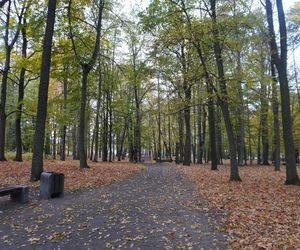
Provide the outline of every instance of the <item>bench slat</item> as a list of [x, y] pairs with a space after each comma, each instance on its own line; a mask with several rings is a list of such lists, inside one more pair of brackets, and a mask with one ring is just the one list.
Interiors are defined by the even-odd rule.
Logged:
[[5, 188], [0, 188], [0, 196], [4, 196], [12, 193], [20, 192], [22, 191], [22, 187], [9, 187]]

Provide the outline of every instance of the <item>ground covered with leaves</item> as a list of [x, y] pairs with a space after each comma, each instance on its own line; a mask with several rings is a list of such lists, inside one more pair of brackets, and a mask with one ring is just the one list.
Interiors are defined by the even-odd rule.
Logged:
[[[97, 163], [91, 162], [88, 163], [90, 167], [89, 169], [79, 170], [79, 161], [69, 160], [65, 161], [53, 160], [46, 160], [44, 163], [44, 171], [51, 171], [63, 173], [65, 174], [65, 191], [73, 191], [84, 188], [93, 188], [109, 184], [116, 181], [122, 180], [133, 174], [135, 172], [141, 170], [141, 165], [129, 163], [130, 162], [119, 162], [107, 163], [101, 162]], [[14, 185], [21, 185], [38, 186], [40, 182], [30, 183], [30, 173], [31, 161], [18, 162], [10, 161], [5, 162], [0, 162], [0, 184], [2, 187]]]
[[230, 238], [230, 245], [232, 249], [300, 249], [300, 187], [296, 186], [288, 186], [284, 185], [285, 177], [285, 170], [283, 166], [281, 172], [275, 172], [272, 166], [264, 166], [240, 167], [241, 183], [229, 182], [229, 178], [230, 170], [229, 166], [220, 166], [218, 171], [211, 171], [209, 165], [195, 165], [190, 167], [179, 167], [189, 178], [194, 183], [197, 194], [209, 201], [212, 206], [223, 211], [228, 215], [225, 221], [225, 226]]
[[47, 200], [38, 200], [25, 205], [15, 204], [14, 208], [0, 212], [0, 249], [13, 250], [20, 248], [28, 250], [33, 249], [141, 249], [145, 250], [164, 249], [227, 249], [227, 236], [224, 232], [221, 220], [223, 214], [216, 211], [208, 206], [207, 202], [199, 197], [193, 195], [193, 186], [187, 177], [176, 169], [174, 164], [147, 164], [139, 171], [125, 180], [97, 188], [82, 189], [77, 192], [70, 192], [63, 197]]

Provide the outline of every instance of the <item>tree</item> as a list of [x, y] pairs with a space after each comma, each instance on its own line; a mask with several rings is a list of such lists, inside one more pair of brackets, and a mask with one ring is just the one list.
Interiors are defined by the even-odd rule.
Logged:
[[[19, 14], [17, 12], [17, 23], [13, 35], [11, 32], [12, 28], [10, 27], [11, 19], [11, 12], [12, 4], [11, 0], [9, 0], [8, 3], [5, 24], [4, 44], [5, 46], [5, 63], [4, 68], [2, 74], [1, 95], [0, 108], [0, 161], [5, 161], [5, 143], [6, 121], [7, 116], [6, 111], [7, 87], [9, 75], [11, 60], [11, 53], [14, 46], [18, 38], [20, 31], [20, 27], [26, 6], [24, 4]], [[11, 42], [10, 40], [11, 37]]]
[[47, 107], [48, 93], [50, 73], [51, 63], [51, 54], [53, 37], [55, 20], [56, 10], [56, 0], [48, 0], [48, 7], [46, 25], [43, 46], [42, 60], [41, 64], [39, 89], [38, 100], [37, 114], [36, 119], [36, 126], [34, 138], [33, 151], [32, 165], [31, 170], [31, 180], [36, 181], [40, 179], [40, 176], [43, 170], [43, 156], [44, 146], [45, 132], [45, 128], [47, 113]]
[[99, 55], [100, 47], [100, 43], [102, 24], [102, 18], [105, 1], [103, 0], [99, 0], [98, 6], [98, 10], [96, 30], [96, 37], [94, 45], [94, 48], [92, 52], [92, 56], [87, 60], [86, 58], [82, 58], [78, 53], [78, 49], [75, 43], [75, 35], [73, 31], [71, 19], [71, 10], [72, 0], [70, 0], [68, 7], [68, 18], [70, 30], [70, 37], [72, 42], [72, 46], [77, 62], [80, 64], [82, 72], [81, 95], [80, 119], [79, 130], [79, 148], [80, 168], [88, 168], [86, 156], [85, 143], [85, 125], [87, 96], [87, 92], [88, 76], [90, 72], [93, 68], [96, 62], [97, 56]]
[[[22, 111], [24, 95], [25, 84], [25, 80], [26, 68], [22, 67], [19, 78], [19, 89], [18, 104], [15, 123], [16, 135], [16, 152], [15, 161], [22, 161], [22, 148], [21, 127], [21, 123]], [[22, 36], [23, 40], [22, 45], [22, 59], [26, 59], [27, 55], [27, 51], [28, 43], [26, 32], [26, 18], [24, 18], [23, 21]]]
[[270, 0], [266, 0], [266, 4], [265, 6], [267, 18], [269, 34], [270, 37], [269, 42], [272, 60], [276, 67], [278, 74], [279, 81], [280, 85], [281, 103], [282, 117], [283, 135], [285, 152], [286, 166], [286, 179], [285, 184], [290, 185], [300, 185], [300, 181], [297, 172], [296, 166], [295, 151], [293, 135], [292, 126], [291, 112], [290, 107], [290, 101], [289, 86], [287, 72], [287, 33], [285, 17], [282, 2], [281, 0], [276, 0], [276, 4], [278, 12], [279, 31], [280, 37], [280, 53], [276, 41], [276, 36], [274, 27], [273, 16], [272, 4]]
[[236, 141], [231, 120], [230, 115], [228, 101], [228, 94], [223, 62], [222, 51], [220, 44], [220, 41], [217, 21], [216, 8], [216, 0], [210, 0], [211, 8], [211, 16], [213, 23], [213, 39], [214, 37], [213, 44], [214, 52], [217, 68], [218, 74], [218, 78], [220, 89], [220, 95], [218, 99], [218, 102], [220, 106], [222, 111], [226, 129], [229, 144], [230, 158], [231, 169], [230, 176], [230, 181], [241, 181], [238, 170], [238, 165], [236, 155], [237, 150]]

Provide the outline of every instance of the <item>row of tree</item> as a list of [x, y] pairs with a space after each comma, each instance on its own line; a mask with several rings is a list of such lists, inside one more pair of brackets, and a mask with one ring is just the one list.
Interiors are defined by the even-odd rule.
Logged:
[[[280, 170], [280, 160], [284, 156], [286, 164], [286, 184], [300, 184], [295, 163], [299, 160], [300, 136], [298, 117], [300, 110], [300, 91], [297, 81], [296, 53], [299, 42], [298, 3], [290, 11], [287, 25], [281, 0], [273, 1], [266, 0], [252, 8], [243, 0], [227, 1], [205, 0], [173, 0], [167, 1], [153, 0], [145, 10], [138, 10], [130, 17], [119, 13], [119, 6], [111, 1], [49, 0], [47, 5], [34, 0], [4, 0], [0, 2], [3, 32], [1, 78], [0, 129], [0, 160], [5, 160], [5, 151], [16, 151], [15, 160], [22, 161], [23, 151], [33, 152], [31, 180], [38, 180], [43, 169], [43, 158], [50, 154], [54, 159], [58, 153], [63, 161], [72, 153], [74, 159], [80, 160], [80, 168], [88, 168], [87, 157], [96, 162], [100, 157], [105, 161], [121, 160], [128, 156], [131, 162], [141, 162], [146, 155], [159, 161], [171, 159], [188, 166], [192, 162], [202, 163], [210, 161], [214, 171], [224, 158], [230, 159], [232, 181], [240, 181], [238, 167], [256, 159], [257, 163], [267, 165], [272, 160], [276, 170]], [[274, 23], [273, 7], [277, 7], [278, 35]], [[287, 61], [289, 47], [293, 60]]]

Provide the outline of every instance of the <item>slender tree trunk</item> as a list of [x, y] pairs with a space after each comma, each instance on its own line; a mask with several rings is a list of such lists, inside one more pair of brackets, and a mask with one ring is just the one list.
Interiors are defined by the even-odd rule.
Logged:
[[271, 53], [272, 59], [276, 66], [278, 73], [280, 86], [281, 102], [282, 117], [283, 133], [285, 152], [286, 164], [286, 180], [285, 184], [290, 185], [300, 185], [299, 177], [298, 177], [296, 165], [295, 152], [293, 133], [292, 126], [292, 122], [290, 106], [290, 100], [289, 87], [287, 73], [287, 35], [285, 17], [281, 0], [276, 0], [277, 7], [278, 13], [279, 29], [280, 33], [280, 48], [281, 52], [279, 56], [278, 48], [276, 42], [276, 37], [274, 28], [273, 17], [272, 5], [270, 0], [266, 0], [266, 8], [268, 25], [270, 37], [269, 42]]
[[102, 89], [102, 79], [101, 66], [99, 62], [99, 72], [98, 87], [97, 104], [96, 112], [95, 129], [95, 152], [93, 161], [96, 162], [98, 161], [98, 157], [99, 139], [99, 127], [100, 123], [99, 122], [101, 105]]
[[215, 114], [215, 110], [214, 106], [213, 97], [212, 98], [213, 91], [211, 87], [211, 84], [208, 83], [207, 86], [207, 90], [209, 95], [210, 95], [208, 99], [208, 108], [209, 132], [210, 147], [211, 165], [211, 170], [217, 170], [218, 161], [217, 157], [216, 136], [216, 129], [215, 124], [216, 126]]
[[73, 157], [73, 160], [77, 160], [78, 159], [77, 157], [78, 155], [77, 150], [78, 152], [77, 137], [78, 137], [77, 134], [78, 134], [77, 131], [77, 126], [75, 125], [73, 125], [72, 135], [73, 147], [72, 153]]
[[185, 123], [185, 137], [184, 154], [184, 158], [183, 165], [188, 166], [190, 166], [191, 160], [191, 134], [190, 115], [190, 109], [191, 91], [190, 86], [185, 85], [184, 87], [185, 97], [184, 117]]
[[194, 129], [193, 134], [193, 147], [192, 145], [193, 153], [193, 164], [197, 163], [196, 162], [196, 153], [197, 155], [196, 150], [197, 138], [196, 134], [197, 135], [196, 117], [196, 106], [194, 106], [193, 109], [193, 131]]
[[104, 114], [103, 120], [102, 123], [103, 121], [102, 142], [102, 160], [103, 162], [107, 162], [108, 158], [108, 151], [107, 147], [108, 139], [107, 141], [108, 135], [108, 119], [107, 104], [107, 94], [105, 100], [103, 100], [103, 103], [106, 103], [105, 108], [103, 104], [103, 108]]
[[261, 123], [262, 153], [262, 164], [265, 165], [269, 165], [268, 159], [269, 151], [269, 138], [268, 125], [269, 127], [268, 120], [268, 108], [267, 89], [265, 81], [265, 59], [263, 53], [263, 46], [261, 49], [261, 57], [260, 61], [261, 67], [261, 88], [260, 92], [261, 108]]
[[80, 168], [90, 168], [87, 164], [87, 158], [85, 146], [85, 134], [86, 110], [87, 90], [87, 83], [89, 70], [85, 67], [82, 67], [82, 77], [81, 96], [81, 103], [80, 114], [79, 133], [79, 154], [80, 164]]
[[[66, 156], [65, 151], [66, 153], [66, 139], [67, 125], [66, 127], [65, 122], [64, 120], [64, 124], [62, 128], [61, 135], [61, 146], [60, 159], [61, 161], [65, 161]], [[66, 114], [67, 110], [67, 102], [68, 82], [67, 78], [65, 77], [63, 85], [63, 90], [64, 102], [63, 106], [64, 114]]]
[[251, 130], [250, 115], [249, 102], [247, 102], [247, 115], [248, 131], [248, 142], [249, 152], [250, 166], [252, 165], [253, 161], [252, 149], [251, 140]]
[[11, 52], [10, 48], [6, 48], [6, 57], [5, 64], [2, 76], [1, 94], [0, 111], [0, 161], [6, 161], [5, 154], [5, 143], [6, 125], [6, 110], [5, 112], [6, 107], [6, 103], [7, 85], [8, 76], [10, 65], [10, 57]]
[[241, 57], [241, 51], [238, 51], [237, 56], [238, 65], [237, 65], [238, 85], [238, 94], [239, 98], [238, 111], [238, 164], [241, 166], [245, 165], [244, 159], [245, 159], [244, 151], [245, 149], [245, 136], [244, 107], [244, 99], [242, 85], [241, 76], [242, 72]]
[[80, 118], [79, 133], [79, 148], [80, 168], [90, 168], [87, 164], [87, 158], [85, 146], [85, 118], [87, 98], [87, 88], [88, 76], [90, 72], [94, 66], [96, 62], [97, 56], [99, 55], [100, 47], [100, 43], [102, 27], [102, 20], [104, 5], [104, 0], [99, 0], [98, 11], [97, 23], [96, 32], [96, 37], [93, 52], [92, 50], [92, 55], [88, 62], [82, 62], [78, 55], [75, 44], [73, 31], [71, 23], [71, 0], [69, 0], [68, 11], [68, 19], [70, 32], [70, 36], [72, 43], [73, 50], [77, 60], [81, 66], [82, 70], [82, 75], [81, 98]]
[[[9, 0], [7, 10], [6, 17], [4, 34], [5, 56], [5, 62], [2, 74], [1, 94], [0, 105], [0, 161], [6, 161], [5, 156], [5, 151], [6, 121], [7, 116], [6, 115], [6, 106], [8, 74], [9, 74], [11, 58], [11, 52], [14, 46], [14, 45], [18, 38], [19, 34], [19, 27], [17, 31], [13, 36], [13, 37], [10, 44], [9, 41], [10, 36], [11, 38], [10, 29], [10, 24], [11, 18], [10, 20], [11, 10], [11, 0]], [[22, 18], [24, 10], [24, 8], [22, 8], [22, 10], [19, 14], [19, 19], [18, 23], [20, 26]], [[5, 2], [4, 1], [2, 6], [3, 6]]]
[[213, 27], [213, 31], [214, 39], [213, 44], [215, 57], [218, 73], [219, 82], [221, 93], [221, 97], [219, 98], [219, 102], [223, 115], [225, 125], [229, 144], [230, 158], [231, 167], [230, 176], [230, 181], [242, 181], [239, 175], [238, 166], [236, 155], [237, 149], [236, 145], [236, 141], [230, 117], [227, 88], [224, 70], [223, 60], [222, 56], [222, 52], [219, 40], [219, 32], [217, 27], [216, 10], [216, 0], [210, 0], [212, 13]]
[[112, 92], [110, 91], [108, 91], [109, 108], [108, 113], [109, 111], [109, 162], [112, 162], [113, 154], [113, 130], [112, 125], [113, 127], [113, 123], [112, 118], [113, 120], [112, 113]]
[[201, 123], [202, 123], [201, 118], [202, 114], [201, 110], [201, 106], [199, 103], [198, 108], [198, 117], [197, 121], [198, 133], [198, 142], [197, 159], [197, 164], [203, 164], [202, 158], [203, 152], [202, 154], [203, 150], [202, 138]]
[[[46, 158], [51, 155], [51, 135], [49, 130], [50, 129], [46, 130], [45, 141], [45, 158]], [[48, 123], [48, 128], [49, 126], [49, 121]]]
[[203, 138], [201, 150], [201, 159], [203, 159], [203, 157], [206, 164], [206, 151], [205, 147], [206, 141], [207, 119], [207, 113], [204, 105], [203, 107], [203, 118], [202, 125], [203, 131], [202, 131], [203, 133], [202, 138]]
[[[23, 66], [20, 73], [19, 82], [18, 103], [16, 117], [15, 123], [16, 137], [16, 155], [14, 160], [17, 161], [22, 161], [22, 141], [21, 124], [22, 112], [24, 95], [25, 83], [25, 78], [26, 70]], [[22, 29], [23, 44], [22, 45], [22, 57], [24, 60], [27, 56], [27, 48], [28, 42], [26, 34], [26, 27]], [[26, 25], [26, 20], [24, 17], [24, 25]]]
[[92, 162], [93, 158], [94, 152], [95, 136], [95, 133], [92, 134], [92, 139], [90, 147], [90, 159]]
[[56, 144], [57, 140], [57, 134], [56, 127], [54, 124], [53, 133], [53, 137], [52, 148], [53, 146], [52, 155], [52, 159], [56, 159], [56, 148], [57, 142]]
[[273, 117], [273, 123], [274, 129], [273, 127], [274, 135], [274, 139], [273, 137], [274, 143], [273, 162], [275, 169], [275, 171], [280, 171], [280, 134], [279, 115], [279, 106], [277, 88], [277, 79], [275, 70], [275, 66], [271, 61], [272, 86], [272, 97]]
[[[169, 156], [169, 160], [172, 161], [172, 155], [171, 140], [171, 118], [169, 114], [168, 117], [168, 146]], [[168, 101], [168, 112], [169, 110], [169, 99]]]
[[123, 148], [126, 135], [127, 125], [127, 120], [125, 119], [124, 127], [123, 130], [122, 135], [120, 141], [118, 156], [118, 159], [116, 160], [121, 161], [123, 152]]
[[219, 164], [223, 164], [223, 148], [222, 139], [221, 122], [221, 115], [219, 111], [217, 109], [216, 115], [217, 113], [216, 129], [217, 145], [217, 152], [218, 158], [217, 156], [218, 162]]
[[261, 160], [261, 121], [260, 121], [258, 133], [258, 138], [257, 153], [257, 165], [261, 165], [262, 161]]
[[56, 9], [56, 0], [48, 0], [48, 9], [46, 25], [43, 48], [42, 58], [42, 62], [40, 74], [40, 80], [37, 111], [36, 126], [33, 149], [33, 155], [31, 173], [31, 180], [36, 181], [40, 179], [40, 176], [43, 170], [43, 154], [44, 146], [45, 130], [45, 126], [47, 114], [47, 108], [48, 90], [50, 74], [51, 60], [51, 53], [53, 36], [55, 19]]

